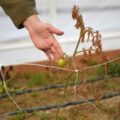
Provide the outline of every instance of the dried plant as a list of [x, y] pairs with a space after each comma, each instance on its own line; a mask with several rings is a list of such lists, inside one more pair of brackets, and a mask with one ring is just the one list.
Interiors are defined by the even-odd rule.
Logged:
[[[109, 60], [107, 56], [106, 55], [102, 55], [102, 58], [103, 62], [108, 62]], [[108, 70], [108, 64], [104, 64], [104, 68], [106, 76], [107, 78]]]
[[91, 39], [92, 44], [93, 45], [89, 47], [91, 48], [85, 49], [87, 48], [83, 48], [83, 51], [79, 51], [84, 53], [83, 54], [86, 58], [87, 53], [89, 55], [91, 55], [92, 51], [95, 51], [96, 54], [101, 53], [102, 53], [102, 49], [101, 38], [101, 33], [100, 35], [99, 31], [94, 32], [92, 28], [90, 27], [85, 27], [83, 19], [81, 13], [80, 15], [80, 11], [79, 7], [74, 5], [72, 11], [72, 17], [75, 21], [76, 20], [75, 28], [78, 29], [80, 29], [80, 34], [79, 39], [77, 43], [77, 45], [74, 52], [73, 57], [78, 53], [80, 52], [77, 51], [80, 43], [84, 43], [85, 41], [86, 36], [87, 38], [87, 42], [90, 42]]

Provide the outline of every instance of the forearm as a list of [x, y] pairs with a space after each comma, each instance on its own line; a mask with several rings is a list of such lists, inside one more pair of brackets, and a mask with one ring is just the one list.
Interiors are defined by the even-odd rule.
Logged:
[[8, 16], [10, 17], [17, 28], [22, 28], [24, 27], [23, 24], [25, 20], [29, 17], [33, 15], [36, 15], [37, 14], [35, 2], [34, 0], [0, 0], [2, 1], [1, 4], [2, 7]]

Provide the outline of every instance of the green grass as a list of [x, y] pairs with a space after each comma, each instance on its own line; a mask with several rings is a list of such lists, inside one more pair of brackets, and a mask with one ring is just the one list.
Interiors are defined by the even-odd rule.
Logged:
[[80, 120], [86, 120], [86, 117], [84, 112], [86, 111], [82, 112], [79, 112], [79, 114], [77, 114], [76, 118], [78, 118]]
[[108, 64], [108, 74], [116, 74], [120, 75], [120, 62], [112, 62]]
[[112, 107], [108, 107], [108, 111], [110, 114], [111, 115], [116, 114], [117, 113], [117, 109], [116, 106], [110, 106]]
[[67, 118], [63, 116], [59, 116], [58, 119], [59, 120], [67, 120]]
[[32, 97], [38, 97], [38, 93], [35, 91], [32, 92]]
[[50, 83], [49, 78], [48, 78], [46, 73], [29, 73], [27, 76], [28, 82], [28, 86], [32, 87], [35, 86], [45, 86], [49, 84]]
[[35, 115], [38, 119], [39, 117], [39, 120], [49, 120], [49, 116], [48, 113], [44, 112], [36, 112]]
[[103, 77], [107, 74], [105, 74], [105, 70], [104, 66], [100, 66], [96, 68], [96, 75], [99, 76]]
[[113, 89], [119, 86], [120, 85], [114, 82], [104, 82], [104, 85], [103, 83], [102, 88], [111, 89], [112, 88]]
[[24, 112], [20, 113], [10, 120], [25, 120], [27, 117], [26, 113], [22, 113]]

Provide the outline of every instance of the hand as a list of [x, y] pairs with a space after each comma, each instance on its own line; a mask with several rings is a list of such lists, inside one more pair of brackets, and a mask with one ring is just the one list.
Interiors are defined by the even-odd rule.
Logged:
[[54, 34], [58, 35], [62, 35], [63, 33], [63, 32], [54, 27], [50, 24], [46, 23], [40, 21], [36, 15], [34, 15], [30, 17], [23, 23], [25, 27], [26, 27], [33, 42], [36, 47], [37, 48], [43, 51], [47, 55], [50, 60], [52, 59], [56, 61], [62, 56], [63, 56], [63, 54], [62, 49], [54, 36]]

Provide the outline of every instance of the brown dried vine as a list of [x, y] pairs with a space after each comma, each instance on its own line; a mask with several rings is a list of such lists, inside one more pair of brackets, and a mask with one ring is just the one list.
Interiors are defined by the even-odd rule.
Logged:
[[[82, 15], [80, 14], [80, 10], [78, 6], [74, 5], [72, 11], [72, 17], [75, 21], [76, 19], [76, 23], [75, 25], [76, 29], [80, 29], [80, 34], [79, 39], [77, 43], [77, 45], [74, 52], [73, 57], [80, 52], [83, 52], [84, 56], [86, 57], [87, 54], [91, 55], [92, 51], [95, 51], [96, 55], [97, 54], [102, 52], [101, 35], [99, 32], [100, 31], [95, 31], [95, 33], [91, 27], [85, 27]], [[91, 47], [87, 49], [85, 48], [84, 47], [82, 51], [78, 51], [79, 44], [81, 43], [85, 43], [86, 38], [87, 36], [87, 42], [90, 42], [91, 39], [92, 45], [93, 46], [89, 46]]]

